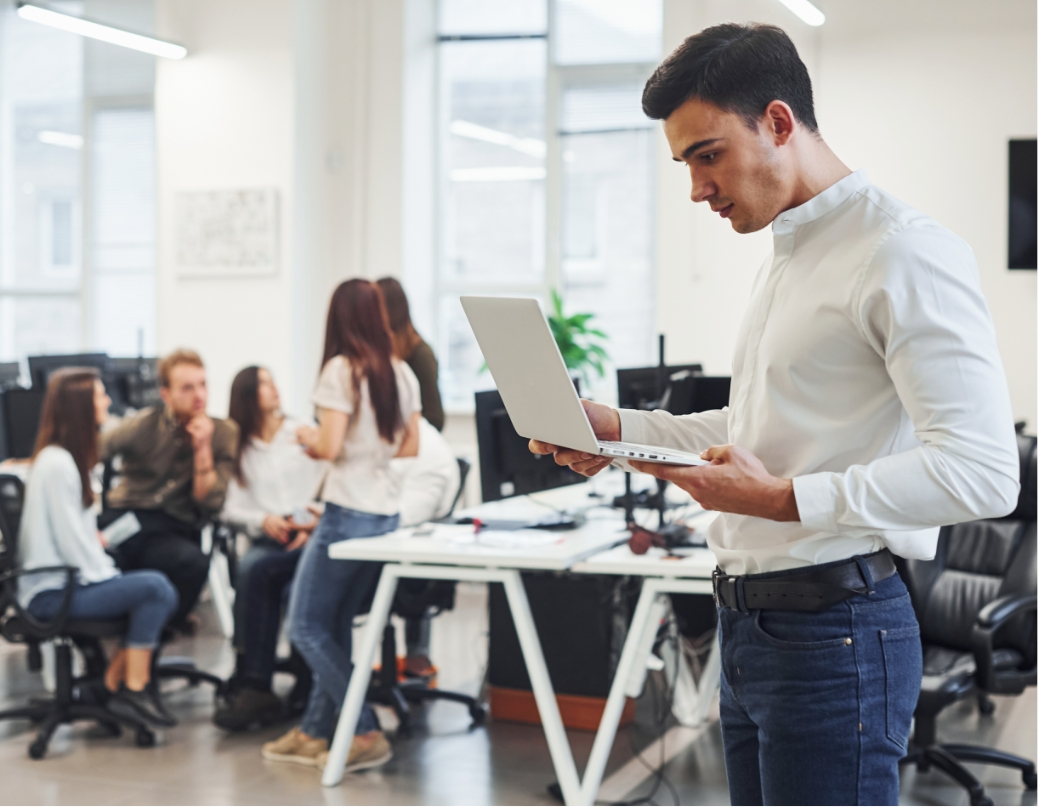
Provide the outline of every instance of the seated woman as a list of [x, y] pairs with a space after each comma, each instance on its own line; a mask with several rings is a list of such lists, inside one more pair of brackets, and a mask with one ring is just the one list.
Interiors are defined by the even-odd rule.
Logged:
[[[74, 620], [104, 620], [130, 618], [122, 647], [112, 658], [103, 680], [111, 694], [107, 706], [114, 713], [165, 728], [176, 723], [162, 705], [158, 689], [150, 680], [152, 654], [163, 629], [178, 606], [177, 591], [163, 573], [151, 569], [121, 573], [105, 551], [97, 527], [90, 473], [98, 459], [98, 430], [107, 418], [110, 401], [95, 370], [72, 368], [56, 371], [48, 383], [22, 517], [19, 541], [20, 564], [26, 570], [63, 565], [77, 567], [69, 617]], [[59, 612], [65, 595], [66, 575], [60, 571], [25, 575], [19, 579], [19, 600], [29, 613], [42, 621], [52, 618]]]
[[[281, 413], [279, 392], [268, 369], [251, 365], [239, 372], [232, 383], [229, 417], [239, 425], [241, 436], [222, 519], [248, 534], [251, 546], [239, 564], [236, 579], [234, 646], [238, 655], [235, 683], [229, 698], [214, 712], [214, 724], [230, 731], [244, 730], [255, 724], [266, 725], [282, 717], [282, 704], [272, 689], [282, 612], [288, 588], [304, 545], [317, 520], [307, 508], [313, 504], [328, 463], [310, 458], [297, 440], [296, 431], [304, 424]], [[299, 674], [309, 681], [309, 672], [301, 658], [296, 657]]]

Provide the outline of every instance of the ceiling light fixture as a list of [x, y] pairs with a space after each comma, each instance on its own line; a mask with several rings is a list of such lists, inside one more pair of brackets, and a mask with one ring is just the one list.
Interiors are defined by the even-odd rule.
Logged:
[[21, 18], [87, 37], [170, 59], [182, 59], [187, 53], [186, 48], [181, 45], [130, 32], [70, 15], [57, 12], [31, 3], [23, 3], [18, 6], [17, 13]]
[[796, 15], [805, 23], [813, 27], [821, 26], [825, 21], [825, 14], [819, 9], [809, 0], [778, 0], [785, 6]]

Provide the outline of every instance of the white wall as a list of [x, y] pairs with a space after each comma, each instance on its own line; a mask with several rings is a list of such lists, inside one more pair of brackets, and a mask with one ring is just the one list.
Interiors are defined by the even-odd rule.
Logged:
[[[252, 362], [270, 367], [279, 383], [289, 412], [308, 414], [310, 393], [318, 371], [328, 297], [336, 284], [347, 277], [401, 274], [402, 0], [156, 0], [157, 35], [186, 44], [190, 54], [182, 61], [159, 60], [155, 93], [159, 184], [158, 347], [161, 353], [182, 345], [199, 349], [209, 368], [211, 414], [225, 414], [231, 379], [238, 370]], [[174, 202], [177, 191], [274, 187], [280, 192], [280, 267], [273, 277], [187, 279], [177, 276]]]
[[[1036, 273], [1006, 270], [1007, 139], [1036, 134], [1035, 3], [1013, 0], [993, 4], [950, 0], [870, 0], [869, 4], [816, 0], [829, 17], [824, 27], [812, 30], [772, 0], [665, 0], [665, 52], [701, 28], [728, 20], [774, 22], [789, 31], [813, 77], [818, 120], [823, 136], [852, 169], [865, 168], [873, 181], [955, 231], [972, 245], [998, 334], [1016, 418], [1027, 418], [1032, 430], [1038, 425], [1036, 374]], [[708, 373], [729, 373], [736, 330], [747, 300], [751, 279], [770, 249], [770, 230], [742, 237], [702, 206], [690, 203], [688, 174], [673, 162], [661, 135], [658, 180], [658, 327], [668, 335], [668, 359], [675, 361], [702, 360]]]

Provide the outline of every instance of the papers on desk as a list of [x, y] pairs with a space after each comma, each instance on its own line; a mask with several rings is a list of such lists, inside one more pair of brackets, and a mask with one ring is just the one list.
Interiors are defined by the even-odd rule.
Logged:
[[455, 544], [481, 545], [501, 549], [533, 549], [559, 543], [565, 538], [566, 533], [531, 529], [504, 531], [483, 529], [477, 533], [472, 525], [444, 525], [425, 525], [415, 528], [410, 535], [414, 538], [423, 538]]

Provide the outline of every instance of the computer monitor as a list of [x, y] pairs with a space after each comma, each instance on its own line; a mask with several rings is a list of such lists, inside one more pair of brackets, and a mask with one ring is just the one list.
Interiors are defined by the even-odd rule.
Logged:
[[0, 365], [0, 391], [9, 388], [19, 386], [20, 372], [20, 367], [18, 362], [2, 362]]
[[109, 356], [105, 353], [86, 353], [82, 354], [30, 356], [28, 359], [32, 389], [45, 390], [51, 374], [56, 370], [67, 367], [88, 367], [97, 369], [104, 379], [109, 367]]
[[140, 410], [161, 403], [157, 371], [158, 359], [141, 357], [129, 358], [118, 357], [109, 359], [108, 372], [105, 380], [109, 395], [113, 400], [112, 409], [115, 414], [122, 414], [128, 409]]
[[15, 387], [0, 392], [0, 459], [14, 458], [23, 459], [31, 457], [35, 446], [45, 392], [43, 390], [19, 388]]
[[[663, 408], [675, 414], [684, 414], [684, 412], [674, 410], [672, 402], [688, 398], [690, 385], [689, 379], [702, 373], [702, 364], [689, 364], [686, 365], [617, 369], [618, 403], [620, 408], [645, 410], [650, 409]], [[661, 397], [666, 395], [665, 406], [660, 407]], [[668, 386], [671, 392], [667, 396]]]
[[692, 383], [692, 398], [688, 413], [702, 412], [721, 409], [729, 405], [731, 382], [731, 377], [723, 376], [696, 376]]
[[483, 501], [488, 502], [583, 482], [585, 478], [569, 469], [556, 464], [553, 457], [532, 454], [527, 446], [529, 442], [515, 431], [498, 390], [476, 392], [476, 425]]

